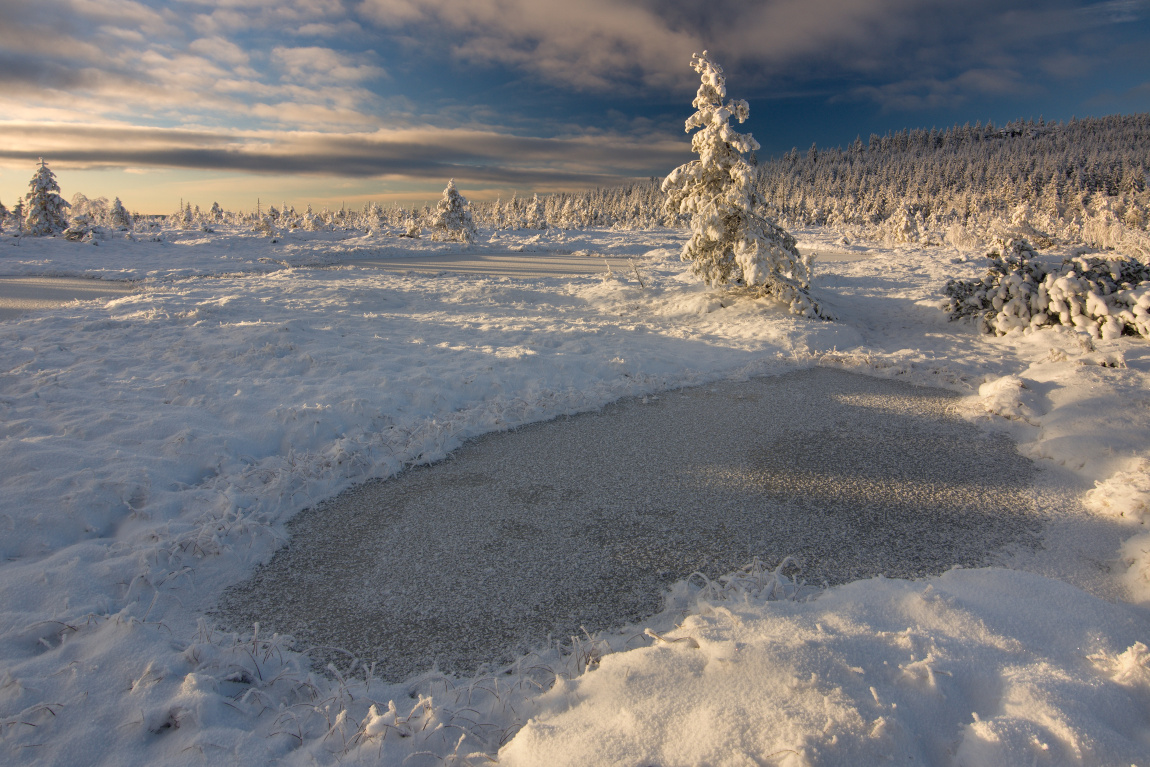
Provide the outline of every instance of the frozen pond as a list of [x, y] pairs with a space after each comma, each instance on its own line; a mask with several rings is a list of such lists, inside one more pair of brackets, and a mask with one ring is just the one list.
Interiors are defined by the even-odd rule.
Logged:
[[1011, 550], [1033, 548], [1048, 513], [1073, 502], [1049, 477], [1035, 485], [1038, 470], [1004, 436], [989, 434], [948, 413], [957, 394], [822, 368], [785, 375], [674, 391], [475, 440], [441, 463], [361, 486], [300, 514], [291, 525], [291, 542], [249, 580], [226, 593], [216, 619], [240, 630], [259, 620], [262, 630], [293, 634], [302, 646], [340, 647], [377, 666], [377, 674], [398, 680], [438, 662], [440, 669], [465, 674], [484, 662], [499, 662], [548, 639], [604, 629], [659, 611], [664, 587], [697, 571], [716, 577], [759, 556], [772, 565], [788, 555], [799, 558], [809, 583], [838, 583], [875, 575], [912, 577], [999, 561]]
[[127, 294], [137, 289], [132, 283], [124, 281], [112, 281], [84, 278], [27, 276], [0, 277], [0, 320], [9, 320], [31, 311], [53, 308], [75, 300], [87, 300]]

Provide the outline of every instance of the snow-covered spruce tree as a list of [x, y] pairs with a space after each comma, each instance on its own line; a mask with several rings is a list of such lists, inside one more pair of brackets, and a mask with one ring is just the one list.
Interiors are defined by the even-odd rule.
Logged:
[[539, 200], [537, 192], [533, 198], [527, 209], [526, 228], [544, 230], [548, 228], [548, 223], [543, 202]]
[[726, 95], [724, 71], [705, 53], [693, 55], [693, 67], [701, 76], [701, 84], [692, 105], [698, 110], [685, 123], [686, 132], [699, 128], [692, 138], [692, 147], [700, 158], [675, 169], [662, 183], [667, 216], [690, 216], [692, 237], [684, 246], [681, 259], [692, 263], [692, 271], [711, 286], [734, 282], [765, 296], [772, 296], [788, 304], [792, 312], [803, 316], [828, 318], [809, 292], [813, 258], [798, 254], [794, 238], [773, 221], [755, 212], [761, 204], [753, 187], [754, 171], [743, 155], [760, 147], [751, 135], [734, 132], [729, 123], [731, 116], [744, 123], [750, 112], [746, 100], [723, 102]]
[[133, 223], [131, 214], [124, 208], [120, 199], [117, 196], [114, 200], [110, 213], [110, 225], [114, 228], [123, 231], [132, 229]]
[[433, 238], [466, 242], [470, 242], [477, 233], [467, 201], [457, 190], [452, 178], [445, 189], [430, 223]]
[[11, 217], [15, 221], [17, 229], [17, 236], [22, 236], [24, 232], [24, 201], [19, 199], [12, 209]]
[[58, 194], [60, 190], [54, 175], [44, 160], [40, 158], [40, 166], [29, 184], [30, 190], [26, 197], [25, 219], [24, 224], [29, 234], [33, 236], [46, 236], [58, 234], [68, 226], [64, 210], [70, 205]]
[[9, 212], [2, 202], [0, 202], [0, 233], [2, 233], [4, 224], [7, 218], [8, 218]]

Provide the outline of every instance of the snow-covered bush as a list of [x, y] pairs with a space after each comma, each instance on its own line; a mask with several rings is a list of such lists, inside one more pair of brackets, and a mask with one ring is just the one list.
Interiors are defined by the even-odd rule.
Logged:
[[902, 205], [880, 227], [883, 232], [883, 240], [891, 244], [903, 244], [917, 242], [925, 226], [922, 217], [921, 212], [911, 205]]
[[1075, 327], [1088, 332], [1095, 338], [1112, 339], [1128, 333], [1150, 338], [1150, 267], [1126, 257], [1104, 258], [1078, 256], [1067, 259], [1058, 267], [1050, 267], [1035, 261], [1036, 253], [1027, 240], [1018, 238], [1005, 241], [1001, 249], [988, 254], [991, 264], [984, 278], [973, 280], [949, 280], [944, 290], [947, 298], [943, 306], [952, 320], [967, 317], [979, 317], [984, 331], [1002, 335], [1014, 330], [1053, 324]]
[[181, 204], [175, 213], [168, 217], [168, 224], [174, 228], [187, 229], [194, 229], [198, 227], [195, 214], [193, 212], [191, 202], [185, 203], [181, 202]]
[[724, 71], [704, 53], [694, 55], [692, 65], [702, 80], [693, 104], [697, 111], [685, 123], [686, 132], [698, 128], [692, 139], [692, 147], [700, 158], [676, 168], [661, 184], [666, 195], [665, 210], [668, 216], [690, 216], [692, 237], [684, 246], [681, 259], [692, 263], [692, 271], [710, 286], [735, 282], [786, 302], [794, 313], [811, 317], [826, 317], [809, 292], [813, 258], [799, 254], [793, 237], [773, 221], [757, 213], [762, 204], [753, 188], [754, 170], [743, 155], [760, 147], [751, 135], [734, 132], [729, 123], [731, 116], [744, 123], [750, 113], [747, 101], [727, 101]]
[[420, 239], [422, 232], [422, 226], [417, 218], [413, 216], [405, 220], [402, 226], [404, 233], [399, 236], [416, 239]]
[[26, 197], [27, 203], [25, 213], [24, 225], [31, 236], [45, 236], [58, 234], [68, 227], [64, 211], [70, 206], [59, 194], [60, 188], [53, 173], [44, 160], [40, 157], [40, 166], [29, 184], [30, 190]]
[[[453, 178], [445, 189], [430, 223], [433, 238], [452, 241], [470, 242], [476, 235], [476, 230], [467, 201], [457, 190]], [[413, 235], [409, 227], [408, 236], [419, 236], [418, 232]]]
[[314, 213], [310, 204], [307, 207], [300, 224], [300, 228], [306, 231], [317, 231], [324, 230], [327, 226], [322, 218], [318, 216]]
[[274, 220], [270, 215], [264, 215], [257, 219], [252, 228], [254, 232], [263, 236], [272, 237], [276, 236], [277, 232]]
[[86, 213], [82, 213], [73, 217], [68, 227], [63, 233], [66, 240], [76, 242], [94, 239], [93, 231], [95, 226], [91, 216]]

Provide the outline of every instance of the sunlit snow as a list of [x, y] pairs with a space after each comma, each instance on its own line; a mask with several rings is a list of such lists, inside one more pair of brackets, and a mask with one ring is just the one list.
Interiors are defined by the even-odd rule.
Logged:
[[[1141, 522], [1150, 502], [1150, 349], [1136, 336], [1104, 341], [1062, 326], [990, 337], [939, 310], [946, 279], [980, 275], [979, 255], [942, 247], [857, 248], [859, 259], [816, 261], [812, 291], [837, 322], [798, 319], [776, 305], [701, 286], [678, 259], [682, 230], [480, 233], [471, 245], [335, 232], [294, 233], [271, 239], [222, 226], [217, 233], [167, 231], [159, 242], [115, 236], [93, 245], [54, 238], [0, 238], [0, 274], [137, 280], [135, 292], [39, 310], [0, 322], [0, 660], [0, 754], [21, 764], [380, 763], [484, 763], [484, 754], [509, 764], [861, 764], [890, 760], [939, 764], [1142, 764], [1150, 753], [1150, 538]], [[244, 580], [282, 545], [292, 515], [359, 482], [444, 458], [472, 437], [680, 387], [822, 367], [949, 389], [961, 395], [952, 411], [988, 434], [1006, 433], [1037, 466], [1073, 472], [1089, 512], [1051, 522], [1046, 548], [1014, 559], [1011, 568], [955, 570], [925, 580], [867, 579], [822, 590], [773, 557], [723, 579], [681, 581], [665, 597], [666, 610], [629, 626], [573, 637], [472, 678], [385, 679], [357, 662], [317, 669], [306, 649], [256, 627], [240, 635], [222, 633], [206, 617], [226, 588]], [[379, 259], [451, 258], [464, 253], [561, 255], [595, 262], [586, 275], [518, 276], [380, 268]], [[793, 232], [803, 253], [850, 251], [817, 228]], [[1127, 543], [1100, 554], [1098, 540]]]

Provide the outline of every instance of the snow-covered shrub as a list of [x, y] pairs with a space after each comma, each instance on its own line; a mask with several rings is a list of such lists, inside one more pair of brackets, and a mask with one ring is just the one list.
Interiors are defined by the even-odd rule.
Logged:
[[29, 183], [30, 191], [26, 197], [27, 203], [25, 213], [24, 225], [31, 236], [44, 236], [60, 234], [67, 226], [64, 210], [70, 206], [58, 193], [60, 189], [54, 175], [44, 160], [40, 157], [40, 167]]
[[66, 240], [76, 242], [94, 239], [93, 231], [95, 226], [90, 215], [83, 213], [73, 217], [68, 227], [63, 233]]
[[1067, 259], [1059, 267], [1050, 267], [1034, 261], [1036, 253], [1028, 241], [1019, 238], [1006, 241], [1001, 249], [988, 255], [991, 264], [986, 275], [978, 280], [949, 280], [944, 291], [947, 297], [943, 307], [953, 321], [962, 317], [979, 317], [985, 331], [1002, 335], [1013, 330], [1057, 324], [1079, 328], [1095, 337], [1109, 340], [1130, 332], [1150, 339], [1150, 267], [1132, 259], [1122, 257], [1104, 258], [1078, 256]]
[[324, 230], [327, 226], [322, 218], [314, 213], [309, 203], [300, 223], [300, 228], [306, 231], [317, 231]]
[[277, 233], [273, 219], [269, 216], [261, 216], [253, 225], [253, 231], [258, 234], [269, 237], [274, 237]]
[[880, 228], [883, 232], [885, 241], [892, 244], [904, 244], [918, 242], [924, 225], [921, 213], [913, 206], [902, 204]]
[[[453, 178], [445, 189], [430, 223], [433, 238], [454, 241], [470, 242], [476, 235], [476, 230], [467, 201], [457, 190]], [[412, 236], [410, 229], [407, 236]]]
[[681, 259], [692, 263], [692, 271], [710, 286], [732, 282], [756, 289], [760, 294], [773, 296], [788, 304], [793, 313], [811, 317], [825, 316], [809, 292], [813, 258], [799, 254], [793, 237], [773, 221], [756, 212], [762, 205], [753, 187], [754, 170], [743, 155], [760, 147], [751, 135], [734, 132], [729, 123], [731, 116], [744, 123], [750, 113], [747, 101], [727, 101], [724, 71], [704, 53], [694, 55], [692, 66], [701, 76], [701, 84], [692, 105], [698, 110], [685, 123], [686, 132], [698, 128], [692, 139], [692, 147], [700, 158], [677, 168], [661, 184], [666, 195], [665, 210], [668, 216], [690, 216], [692, 237], [684, 246]]
[[416, 239], [420, 239], [422, 232], [422, 227], [418, 220], [414, 218], [408, 218], [403, 225], [404, 233], [399, 236]]

